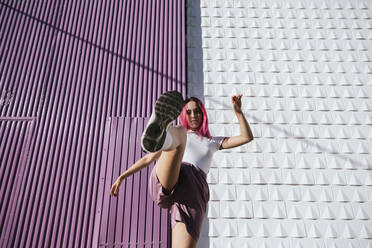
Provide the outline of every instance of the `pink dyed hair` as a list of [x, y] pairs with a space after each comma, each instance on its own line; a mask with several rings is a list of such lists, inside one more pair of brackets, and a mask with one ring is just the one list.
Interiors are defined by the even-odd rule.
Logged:
[[194, 97], [189, 97], [191, 98], [187, 98], [184, 102], [184, 105], [182, 110], [180, 116], [179, 115], [180, 124], [184, 126], [187, 131], [191, 129], [190, 128], [187, 122], [186, 115], [187, 117], [187, 110], [186, 106], [188, 102], [192, 101], [196, 102], [202, 113], [202, 122], [197, 132], [199, 136], [208, 137], [206, 138], [211, 138], [211, 137], [208, 126], [208, 119], [206, 111], [204, 106], [202, 102], [198, 98]]

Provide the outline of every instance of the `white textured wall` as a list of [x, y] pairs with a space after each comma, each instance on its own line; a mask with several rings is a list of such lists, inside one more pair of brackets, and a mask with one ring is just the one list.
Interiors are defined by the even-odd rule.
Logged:
[[329, 1], [287, 0], [259, 0], [245, 1], [223, 0], [187, 0], [188, 96], [195, 95], [203, 99], [208, 110], [211, 132], [215, 135], [231, 136], [239, 133], [239, 126], [231, 107], [231, 95], [242, 92], [244, 112], [255, 136], [254, 141], [240, 148], [218, 152], [215, 157], [208, 177], [211, 195], [207, 220], [204, 225], [199, 247], [259, 247], [292, 248], [336, 247], [361, 248], [372, 247], [372, 65], [372, 8], [372, 1], [338, 0]]

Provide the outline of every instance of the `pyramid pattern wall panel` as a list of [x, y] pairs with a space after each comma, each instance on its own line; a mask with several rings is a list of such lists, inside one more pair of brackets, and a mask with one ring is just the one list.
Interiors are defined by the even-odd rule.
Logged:
[[246, 145], [216, 153], [208, 178], [211, 195], [206, 218], [198, 247], [255, 247], [308, 248], [346, 247], [361, 248], [372, 247], [372, 40], [372, 10], [368, 0], [334, 0], [330, 1], [280, 0], [187, 0], [187, 13], [188, 95], [202, 97], [207, 109], [212, 135], [232, 136], [239, 134], [240, 128], [232, 109], [231, 95], [243, 93], [243, 111], [251, 127], [255, 139]]

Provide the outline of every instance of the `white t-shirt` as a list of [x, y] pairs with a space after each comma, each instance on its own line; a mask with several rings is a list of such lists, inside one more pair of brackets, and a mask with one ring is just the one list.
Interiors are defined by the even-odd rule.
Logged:
[[198, 135], [195, 131], [189, 130], [187, 133], [187, 139], [186, 146], [182, 162], [186, 162], [197, 166], [207, 174], [209, 171], [213, 155], [217, 151], [218, 151], [225, 137], [214, 137], [210, 138], [198, 136]]

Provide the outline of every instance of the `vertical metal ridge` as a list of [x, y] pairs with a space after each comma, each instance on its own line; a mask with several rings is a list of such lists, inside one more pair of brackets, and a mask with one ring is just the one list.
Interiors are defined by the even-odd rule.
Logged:
[[[135, 29], [136, 31], [137, 11], [138, 5], [138, 1], [134, 1], [134, 5], [131, 10], [132, 18], [132, 22], [130, 26], [130, 35], [131, 33], [130, 40], [128, 45], [129, 51], [129, 62], [130, 62], [128, 67], [128, 83], [129, 85], [127, 94], [129, 98], [129, 96], [133, 96], [133, 83], [134, 70], [135, 70], [133, 61], [135, 61], [136, 50], [135, 48], [136, 36]], [[132, 105], [129, 101], [126, 110], [127, 116], [133, 116], [132, 110], [131, 107]]]
[[[98, 195], [98, 189], [100, 177], [100, 171], [101, 159], [104, 159], [100, 155], [104, 154], [103, 148], [104, 144], [102, 141], [104, 136], [104, 130], [107, 120], [106, 116], [102, 114], [102, 109], [100, 101], [101, 88], [102, 84], [96, 83], [94, 85], [95, 89], [94, 100], [92, 107], [93, 108], [92, 113], [95, 114], [95, 121], [92, 123], [95, 131], [94, 136], [93, 143], [90, 144], [93, 150], [92, 162], [97, 161], [95, 165], [95, 169], [90, 171], [90, 173], [93, 173], [90, 178], [91, 178], [90, 185], [92, 194], [90, 199], [91, 201], [90, 212], [90, 216], [87, 221], [88, 221], [87, 227], [88, 231], [86, 244], [92, 245], [92, 241], [94, 237], [94, 230], [95, 217], [97, 213], [96, 207], [99, 203], [97, 195]], [[92, 75], [92, 81], [96, 81], [98, 77], [98, 73], [96, 61], [98, 60], [99, 54], [97, 50], [90, 47], [91, 53], [93, 53], [94, 62], [90, 64], [91, 72], [90, 70], [90, 75]]]
[[[171, 34], [169, 38], [171, 46], [170, 52], [170, 56], [171, 62], [170, 60], [171, 67], [171, 71], [172, 79], [170, 83], [169, 89], [177, 89], [177, 76], [176, 72], [177, 60], [176, 56], [172, 56], [172, 55], [177, 54], [176, 47], [177, 42], [172, 42], [172, 40], [173, 36], [176, 41], [177, 41], [176, 31], [177, 21], [177, 16], [176, 14], [172, 16], [172, 14], [169, 16], [174, 18], [170, 20], [171, 26], [170, 31], [171, 29]], [[173, 13], [177, 13], [177, 1], [170, 1], [171, 3], [171, 7], [170, 12]]]
[[[5, 95], [8, 95], [8, 91], [12, 96], [13, 94], [12, 88], [10, 86], [11, 79], [9, 81], [10, 73], [14, 68], [15, 67], [11, 65], [14, 63], [14, 59], [13, 59], [17, 51], [14, 47], [11, 47], [12, 43], [12, 41], [14, 42], [13, 46], [18, 43], [17, 42], [16, 38], [15, 40], [16, 33], [12, 31], [13, 27], [15, 29], [19, 28], [20, 22], [21, 22], [23, 18], [21, 18], [18, 20], [14, 21], [15, 18], [16, 20], [16, 15], [14, 11], [10, 11], [12, 14], [9, 23], [8, 29], [5, 34], [10, 39], [3, 39], [4, 41], [4, 45], [2, 49], [3, 50], [7, 52], [4, 52], [4, 59], [3, 57], [4, 64], [1, 66], [8, 69], [7, 70], [0, 70], [0, 74], [1, 72], [5, 73], [1, 75], [1, 81], [4, 82], [3, 88], [1, 93], [2, 99], [5, 98]], [[5, 116], [9, 110], [10, 101], [8, 101], [5, 106], [4, 102], [1, 106], [2, 110], [0, 116]], [[6, 94], [4, 94], [3, 93], [5, 89], [5, 93]]]
[[[23, 143], [24, 138], [22, 134], [24, 131], [24, 124], [18, 122], [14, 125], [10, 125], [10, 123], [6, 122], [1, 122], [0, 124], [6, 126], [5, 128], [8, 130], [7, 135], [4, 135], [0, 146], [0, 150], [4, 156], [2, 156], [0, 171], [1, 179], [0, 192], [2, 196], [2, 203], [0, 209], [0, 217], [5, 218], [6, 209], [4, 208], [8, 207], [6, 203], [10, 203], [11, 191], [10, 193], [11, 187], [7, 187], [16, 176], [17, 167], [5, 166], [11, 164], [13, 159], [18, 165], [20, 155], [16, 156], [19, 154], [19, 148]], [[15, 139], [19, 141], [15, 146], [5, 146], [10, 142]], [[4, 222], [2, 220], [1, 224]]]
[[[81, 181], [83, 177], [83, 173], [81, 172], [84, 168], [84, 160], [81, 159], [82, 153], [82, 147], [86, 142], [86, 136], [82, 135], [86, 121], [87, 116], [84, 111], [85, 103], [89, 98], [89, 96], [85, 96], [87, 84], [83, 83], [84, 84], [80, 84], [81, 89], [79, 91], [79, 100], [78, 107], [79, 105], [77, 116], [81, 118], [76, 122], [80, 124], [78, 129], [79, 131], [78, 142], [76, 145], [77, 153], [77, 158], [75, 158], [75, 161], [79, 161], [80, 166], [75, 168], [78, 169], [74, 176], [76, 175], [74, 183], [72, 188], [75, 188], [74, 193], [74, 206], [69, 209], [74, 209], [71, 215], [72, 223], [71, 223], [74, 228], [70, 228], [69, 238], [70, 238], [68, 243], [73, 243], [78, 244], [74, 240], [75, 235], [77, 235], [77, 221], [79, 220], [77, 217], [78, 211], [80, 207], [80, 198], [77, 196], [81, 189], [81, 185], [80, 181]], [[77, 49], [81, 50], [81, 54], [80, 59], [84, 60], [77, 63], [82, 67], [83, 67], [85, 63], [84, 58], [85, 58], [84, 53], [85, 49], [82, 48], [86, 45], [83, 43], [78, 43], [79, 48]], [[83, 68], [78, 68], [77, 72], [78, 74], [78, 81], [84, 82], [83, 76], [83, 72], [84, 72]]]
[[[147, 168], [139, 172], [139, 191], [141, 192], [139, 201], [139, 205], [137, 223], [137, 235], [136, 239], [138, 243], [142, 244], [142, 243], [146, 242], [146, 216], [147, 218], [146, 209], [147, 199], [149, 198], [148, 189], [147, 184], [148, 186], [149, 174], [149, 168]], [[137, 141], [141, 140], [142, 130], [144, 130], [145, 126], [144, 119], [138, 119], [139, 132], [137, 134]], [[136, 145], [140, 147], [142, 147], [141, 146], [140, 142]], [[149, 218], [152, 215], [148, 215]], [[141, 151], [141, 148], [139, 150]]]
[[[157, 247], [166, 247], [168, 236], [167, 230], [168, 214], [166, 210], [162, 210], [149, 199], [148, 190], [148, 181], [153, 165], [144, 169], [123, 181], [118, 198], [112, 198], [103, 192], [109, 190], [113, 181], [125, 170], [129, 168], [133, 163], [144, 155], [140, 145], [140, 140], [143, 130], [149, 118], [143, 118], [111, 117], [106, 126], [104, 141], [104, 160], [101, 169], [101, 186], [99, 191], [100, 198], [98, 208], [100, 215], [96, 216], [95, 225], [101, 228], [95, 230], [94, 240], [98, 240], [100, 246], [106, 246], [115, 244], [125, 246], [138, 244], [141, 247], [145, 245], [153, 244]], [[154, 229], [160, 229], [164, 231], [157, 236], [152, 236]]]
[[[1, 164], [0, 171], [7, 181], [22, 180], [22, 184], [17, 188], [6, 189], [0, 181], [0, 192], [2, 197], [18, 191], [20, 197], [11, 199], [6, 204], [14, 209], [10, 212], [1, 204], [0, 216], [7, 219], [1, 223], [5, 229], [0, 231], [0, 246], [29, 247], [63, 247], [67, 246], [86, 247], [98, 246], [99, 240], [108, 238], [108, 242], [119, 244], [125, 240], [138, 243], [155, 242], [154, 246], [166, 247], [165, 243], [159, 245], [157, 241], [167, 239], [167, 211], [161, 212], [148, 197], [147, 182], [152, 166], [126, 181], [127, 201], [113, 203], [108, 194], [114, 178], [142, 155], [139, 140], [156, 99], [165, 90], [177, 89], [185, 95], [185, 87], [182, 76], [185, 71], [181, 64], [184, 57], [181, 37], [180, 16], [184, 2], [165, 2], [157, 0], [148, 0], [115, 2], [109, 1], [71, 2], [51, 1], [39, 4], [32, 1], [9, 1], [0, 3], [0, 96], [3, 100], [8, 91], [14, 96], [9, 105], [0, 106], [0, 157], [18, 156], [23, 168], [14, 166], [15, 160], [5, 165]], [[116, 139], [105, 141], [106, 124], [116, 121]], [[111, 160], [105, 161], [105, 149], [115, 147], [117, 154], [106, 154]], [[122, 167], [111, 167], [119, 161]], [[103, 175], [106, 184], [100, 184]], [[111, 174], [101, 175], [101, 170]], [[106, 211], [107, 217], [98, 211]], [[122, 160], [127, 160], [127, 164], [122, 164]]]
[[146, 102], [147, 103], [142, 105], [146, 105], [146, 109], [144, 113], [147, 115], [145, 116], [150, 116], [151, 107], [150, 103], [154, 93], [154, 75], [150, 70], [150, 66], [151, 64], [154, 69], [154, 43], [153, 38], [155, 35], [155, 22], [156, 4], [154, 1], [150, 1], [151, 3], [151, 11], [149, 19], [150, 23], [149, 25], [146, 25], [151, 27], [148, 39], [148, 43], [147, 47], [149, 52], [147, 53], [148, 55], [147, 65], [145, 62], [145, 65], [147, 69], [145, 75], [146, 82], [150, 82], [146, 85], [148, 89], [147, 92], [147, 96], [145, 96]]
[[[33, 88], [39, 88], [41, 84], [37, 77], [42, 73], [41, 60], [46, 57], [43, 55], [44, 49], [50, 49], [51, 29], [44, 25], [42, 25], [38, 22], [21, 15], [13, 28], [11, 23], [8, 29], [23, 30], [31, 29], [30, 32], [13, 32], [14, 36], [5, 34], [8, 39], [3, 39], [4, 41], [8, 41], [7, 48], [1, 48], [5, 51], [2, 57], [0, 63], [1, 68], [7, 68], [0, 71], [0, 78], [2, 94], [2, 98], [8, 93], [12, 96], [9, 104], [0, 105], [1, 116], [35, 116], [37, 106], [34, 105], [39, 101], [39, 97], [36, 92], [40, 91]], [[40, 41], [41, 33], [47, 34], [46, 40]], [[30, 70], [25, 65], [31, 66], [34, 70]], [[34, 84], [27, 82], [37, 82]], [[9, 11], [15, 13], [12, 9]]]
[[181, 13], [180, 17], [181, 21], [181, 25], [179, 26], [181, 31], [178, 32], [178, 34], [181, 34], [181, 42], [179, 46], [181, 51], [182, 60], [181, 60], [179, 65], [180, 65], [181, 76], [179, 79], [182, 81], [179, 81], [178, 86], [185, 96], [186, 96], [187, 92], [187, 86], [186, 88], [187, 78], [187, 66], [186, 45], [186, 9], [185, 0], [182, 5], [181, 3], [180, 9], [181, 7]]
[[[93, 102], [94, 97], [91, 97], [92, 93], [91, 92], [91, 88], [89, 87], [88, 86], [89, 90], [84, 98], [86, 101], [89, 100], [88, 104], [85, 105], [89, 112], [84, 114], [85, 117], [86, 115], [89, 119], [89, 121], [86, 120], [82, 123], [89, 123], [89, 133], [85, 131], [84, 137], [88, 139], [82, 143], [87, 146], [92, 143], [88, 141], [90, 140], [92, 136], [92, 123], [94, 123], [93, 119], [92, 118], [92, 113], [91, 109], [93, 105], [92, 100]], [[74, 243], [82, 242], [81, 246], [85, 243], [79, 238], [82, 236], [84, 237], [85, 233], [83, 231], [82, 225], [79, 225], [79, 223], [82, 223], [84, 218], [84, 208], [80, 208], [79, 214], [79, 218], [77, 224], [78, 230], [78, 234]], [[80, 178], [83, 177], [85, 182], [85, 175], [89, 173], [89, 157], [87, 158], [88, 162], [83, 164], [87, 165], [83, 169], [87, 171], [78, 177]], [[87, 65], [89, 62], [89, 57], [90, 53], [89, 52], [92, 50], [88, 50], [88, 45], [87, 47], [85, 43], [84, 45], [85, 49], [83, 50], [88, 52], [88, 56], [84, 56], [86, 59]], [[82, 184], [83, 188], [83, 193], [84, 191], [86, 196], [87, 192], [86, 185], [88, 185], [88, 181], [86, 181], [86, 182]], [[86, 78], [88, 77], [88, 70], [85, 74]], [[93, 90], [97, 84], [93, 84]], [[86, 155], [90, 153], [86, 152], [82, 153]], [[86, 241], [86, 238], [82, 239]], [[88, 199], [85, 201], [88, 202]], [[88, 149], [90, 148], [86, 148], [84, 149]], [[84, 81], [87, 79], [82, 80]], [[90, 132], [90, 135], [86, 135], [89, 134]], [[80, 232], [81, 236], [79, 234]]]
[[[67, 123], [67, 119], [64, 119], [66, 115], [63, 107], [66, 106], [69, 100], [66, 101], [66, 97], [70, 96], [66, 90], [65, 84], [53, 84], [53, 87], [51, 91], [52, 96], [56, 99], [55, 103], [62, 103], [56, 106], [52, 105], [53, 112], [56, 113], [56, 118], [55, 123], [61, 123], [58, 133], [53, 133], [53, 136], [56, 137], [58, 146], [54, 148], [58, 154], [58, 152], [63, 153], [62, 147], [65, 142], [65, 136], [61, 136], [61, 132], [65, 130], [66, 126], [62, 123]], [[52, 189], [50, 192], [58, 192], [62, 191], [58, 189], [59, 181], [61, 177], [61, 170], [62, 166], [59, 166], [53, 170], [51, 176], [51, 180], [55, 184], [51, 185]], [[58, 216], [59, 209], [56, 208], [57, 203], [62, 201], [57, 201], [57, 199], [52, 195], [48, 197], [49, 201], [47, 201], [48, 207], [54, 213], [53, 216]], [[55, 233], [53, 229], [53, 225], [54, 221], [52, 217], [47, 219], [44, 219], [41, 233], [46, 232]], [[66, 64], [63, 65], [58, 63], [53, 71], [55, 71], [55, 74], [53, 74], [53, 80], [59, 77], [65, 72], [64, 67]], [[44, 240], [40, 240], [38, 245], [42, 244], [50, 246], [53, 241], [54, 243], [55, 235], [42, 238]], [[57, 163], [58, 165], [59, 156], [55, 156], [51, 165]], [[57, 56], [60, 52], [57, 47], [56, 54]], [[58, 39], [62, 38], [59, 35], [57, 38]], [[57, 113], [62, 113], [58, 115]], [[67, 73], [67, 77], [69, 76]]]
[[[6, 179], [2, 178], [0, 185], [2, 200], [0, 206], [0, 229], [1, 237], [0, 241], [2, 244], [7, 243], [9, 239], [12, 239], [9, 234], [16, 214], [15, 205], [18, 199], [23, 197], [19, 193], [20, 186], [23, 181], [22, 178], [24, 168], [28, 158], [30, 137], [33, 133], [33, 126], [34, 118], [30, 118], [29, 120], [12, 120], [0, 118], [0, 126], [6, 125], [8, 130], [10, 129], [9, 135], [7, 137], [7, 143], [15, 142], [15, 146], [4, 146], [4, 142], [1, 146], [0, 151], [3, 159], [0, 162], [1, 175], [4, 175]], [[9, 185], [14, 185], [13, 187], [9, 187]]]
[[[22, 32], [13, 32], [18, 36], [6, 36], [10, 39], [7, 39], [9, 46], [12, 45], [11, 49], [7, 49], [7, 51], [15, 51], [9, 56], [7, 52], [6, 56], [2, 57], [2, 61], [9, 61], [8, 65], [1, 62], [1, 67], [3, 71], [10, 72], [9, 76], [2, 77], [2, 80], [6, 80], [8, 84], [4, 86], [2, 83], [1, 90], [10, 90], [14, 96], [14, 101], [9, 104], [7, 111], [3, 111], [2, 114], [13, 116], [25, 116], [26, 107], [30, 106], [34, 107], [32, 109], [28, 108], [26, 115], [35, 114], [37, 105], [34, 105], [35, 102], [39, 102], [37, 98], [27, 98], [28, 94], [34, 95], [35, 91], [25, 93], [30, 90], [25, 90], [26, 87], [30, 87], [31, 84], [22, 84], [22, 82], [28, 82], [23, 78], [20, 79], [20, 76], [33, 74], [35, 76], [44, 74], [38, 70], [44, 66], [38, 64], [38, 60], [34, 60], [37, 56], [38, 59], [44, 57], [40, 51], [44, 50], [48, 51], [51, 43], [48, 38], [35, 48], [30, 48], [35, 44], [35, 40], [38, 41], [40, 29], [48, 29], [47, 36], [49, 38], [50, 28], [47, 26], [41, 25], [39, 21], [29, 17], [23, 13], [19, 14], [19, 11], [12, 9], [9, 11], [11, 11], [18, 21], [16, 25], [20, 25], [23, 24], [21, 28], [9, 26], [9, 30], [13, 31], [18, 29]], [[10, 224], [6, 233], [2, 232], [2, 243], [9, 244], [6, 246], [13, 246], [12, 243], [19, 240], [15, 239], [16, 235], [9, 236], [8, 234], [15, 232], [15, 228], [19, 228], [23, 226], [18, 222], [18, 216], [13, 216], [15, 217]], [[23, 207], [21, 202], [22, 198], [18, 197], [12, 202], [16, 209]], [[32, 27], [31, 32], [23, 32], [22, 29], [28, 29], [28, 27]], [[28, 66], [27, 72], [23, 69], [23, 64]], [[33, 87], [38, 88], [40, 84], [35, 83]], [[36, 57], [29, 54], [35, 52]], [[30, 45], [29, 47], [25, 48], [25, 44]], [[21, 171], [16, 172], [21, 176]], [[1, 134], [3, 134], [4, 130], [0, 130]], [[25, 195], [16, 193], [22, 197]], [[18, 191], [16, 186], [13, 190]], [[39, 77], [34, 81], [38, 82]], [[8, 87], [12, 84], [12, 88]], [[15, 165], [18, 162], [14, 161]]]
[[167, 41], [169, 41], [169, 37], [171, 22], [169, 19], [169, 11], [170, 7], [169, 0], [167, 0], [166, 2], [165, 0], [164, 15], [164, 20], [165, 18], [164, 27], [164, 38], [165, 36], [164, 42], [164, 46], [163, 61], [165, 62], [163, 66], [163, 70], [165, 73], [164, 72], [162, 87], [163, 85], [162, 92], [163, 92], [168, 90], [169, 82], [172, 75], [171, 74], [169, 69], [171, 62], [170, 64], [169, 52], [170, 42]]
[[[58, 194], [58, 199], [54, 198], [53, 205], [55, 210], [55, 214], [51, 224], [53, 228], [51, 232], [52, 234], [52, 240], [47, 242], [51, 242], [53, 246], [57, 246], [56, 243], [57, 242], [56, 238], [60, 237], [59, 233], [64, 230], [59, 231], [55, 229], [60, 226], [64, 223], [59, 223], [56, 218], [60, 217], [62, 210], [61, 208], [65, 206], [64, 194], [65, 194], [63, 189], [65, 184], [67, 169], [67, 161], [65, 158], [62, 162], [58, 167], [55, 178], [55, 183], [53, 186], [58, 188], [52, 191], [61, 192], [61, 194]], [[72, 84], [67, 84], [61, 83], [60, 88], [61, 92], [59, 93], [63, 100], [59, 102], [61, 110], [58, 110], [60, 114], [61, 122], [60, 131], [63, 131], [62, 140], [60, 143], [60, 155], [56, 160], [60, 162], [60, 156], [65, 156], [66, 152], [68, 152], [68, 143], [69, 137], [68, 135], [70, 127], [68, 124], [68, 119], [70, 115], [71, 109], [70, 99], [73, 98], [72, 89]], [[67, 73], [69, 64], [66, 62], [70, 60], [71, 53], [64, 53], [61, 52], [69, 47], [67, 41], [62, 39], [67, 37], [63, 34], [58, 34], [57, 39], [61, 44], [56, 51], [56, 55], [63, 53], [62, 56], [61, 60], [56, 63], [55, 70], [54, 68], [55, 73], [52, 78], [53, 81], [59, 78], [62, 82], [67, 81], [67, 79], [71, 76]]]
[[[135, 63], [133, 63], [133, 74], [133, 82], [138, 82], [140, 68], [143, 63], [140, 60], [140, 56], [141, 52], [140, 47], [142, 36], [141, 30], [142, 28], [141, 24], [143, 23], [141, 22], [142, 16], [142, 5], [143, 1], [139, 1], [135, 13], [135, 21], [134, 28], [135, 40], [133, 41], [134, 55], [134, 59]], [[137, 86], [132, 88], [132, 90], [131, 94], [133, 98], [134, 99], [138, 99], [139, 101], [137, 89], [141, 88], [141, 83], [137, 83], [139, 84]], [[136, 111], [139, 107], [132, 103], [132, 106], [131, 111], [129, 116], [136, 116]]]
[[[157, 47], [155, 47], [159, 50], [157, 52], [158, 54], [156, 63], [157, 65], [156, 70], [158, 71], [162, 71], [163, 65], [163, 59], [162, 61], [163, 56], [164, 36], [160, 35], [159, 36], [159, 42]], [[162, 91], [161, 89], [163, 77], [163, 75], [159, 73], [157, 79], [157, 91], [158, 95], [160, 95]], [[159, 18], [159, 34], [164, 34], [164, 18]], [[160, 15], [158, 16], [164, 17], [164, 1], [160, 1], [160, 5], [159, 7]]]
[[[61, 241], [63, 246], [67, 246], [70, 242], [70, 238], [74, 235], [71, 233], [74, 229], [73, 221], [74, 205], [76, 198], [74, 194], [76, 189], [78, 179], [76, 175], [77, 173], [78, 165], [80, 165], [80, 160], [78, 163], [74, 162], [76, 158], [76, 151], [78, 148], [78, 143], [80, 140], [76, 138], [72, 140], [71, 149], [71, 154], [70, 158], [69, 165], [75, 165], [70, 169], [70, 173], [69, 177], [71, 178], [69, 185], [72, 187], [67, 187], [67, 191], [70, 191], [69, 197], [67, 198], [66, 211], [65, 210], [66, 217], [61, 219], [66, 219], [65, 223], [66, 227]], [[74, 78], [77, 77], [76, 73], [78, 73], [79, 59], [82, 56], [78, 56], [78, 51], [81, 50], [77, 47], [82, 44], [70, 37], [68, 38], [72, 40], [72, 47], [74, 55], [72, 70], [69, 72], [75, 80], [71, 82], [75, 85], [74, 92], [74, 96], [72, 104], [72, 108], [73, 110], [70, 121], [73, 123], [73, 131], [70, 135], [70, 137], [77, 137], [78, 133], [80, 129], [78, 127], [80, 119], [79, 121], [80, 110], [79, 106], [81, 106], [81, 93], [80, 93], [82, 85], [78, 83], [77, 79]]]

